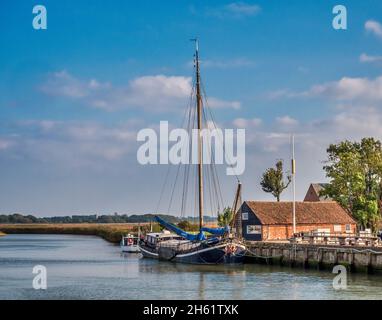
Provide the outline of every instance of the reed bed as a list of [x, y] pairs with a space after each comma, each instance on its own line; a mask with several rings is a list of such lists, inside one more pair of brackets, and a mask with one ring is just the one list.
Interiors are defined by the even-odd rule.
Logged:
[[[84, 235], [91, 235], [98, 236], [112, 243], [119, 243], [123, 235], [130, 233], [137, 233], [138, 229], [138, 224], [133, 223], [99, 224], [84, 223], [82, 224], [0, 224], [0, 236], [2, 233], [11, 234], [61, 234]], [[142, 229], [148, 229], [149, 225], [148, 223], [140, 223]]]
[[[40, 224], [36, 223], [34, 224], [0, 224], [0, 236], [7, 234], [61, 234], [84, 235], [89, 235], [98, 236], [111, 243], [119, 243], [121, 240], [123, 235], [129, 233], [137, 235], [139, 226], [143, 234], [150, 231], [150, 223], [107, 223], [103, 224], [99, 223], [56, 224], [52, 223], [48, 224]], [[159, 232], [161, 229], [157, 223], [152, 223], [152, 232]], [[208, 223], [207, 226], [212, 227], [216, 227], [216, 224], [212, 223]]]

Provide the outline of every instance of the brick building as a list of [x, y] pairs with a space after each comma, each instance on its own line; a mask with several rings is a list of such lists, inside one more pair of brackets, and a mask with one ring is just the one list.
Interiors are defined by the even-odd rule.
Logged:
[[[284, 240], [293, 236], [293, 215], [292, 202], [274, 202], [252, 201], [246, 201], [241, 205], [242, 229], [242, 233], [244, 238], [251, 241], [272, 240]], [[325, 202], [296, 202], [296, 232], [302, 232], [317, 231], [335, 233], [356, 233], [356, 222], [337, 202], [331, 201]]]
[[332, 199], [326, 196], [320, 196], [320, 191], [324, 189], [327, 184], [325, 183], [311, 183], [309, 187], [305, 196], [304, 201], [310, 202], [325, 201], [331, 201]]

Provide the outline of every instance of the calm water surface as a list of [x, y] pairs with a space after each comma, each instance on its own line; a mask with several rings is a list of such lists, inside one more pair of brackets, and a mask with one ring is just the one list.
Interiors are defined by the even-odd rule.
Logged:
[[[335, 291], [332, 287], [333, 274], [328, 271], [309, 271], [271, 266], [250, 265], [228, 266], [207, 266], [179, 265], [142, 258], [136, 254], [121, 254], [118, 246], [112, 245], [97, 237], [64, 235], [10, 235], [0, 238], [0, 299], [361, 299], [382, 299], [382, 276], [354, 275], [348, 277], [348, 289], [344, 291]], [[45, 265], [48, 273], [48, 290], [33, 290], [32, 285], [33, 275], [32, 270], [35, 265]]]

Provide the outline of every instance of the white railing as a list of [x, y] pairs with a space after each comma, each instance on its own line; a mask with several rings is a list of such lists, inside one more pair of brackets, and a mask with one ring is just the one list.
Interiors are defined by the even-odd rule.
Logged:
[[324, 245], [330, 245], [353, 246], [360, 246], [375, 247], [382, 246], [381, 238], [364, 233], [359, 234], [345, 233], [338, 233], [316, 232], [310, 232], [308, 233], [300, 233], [295, 235], [290, 241], [294, 243], [319, 244]]

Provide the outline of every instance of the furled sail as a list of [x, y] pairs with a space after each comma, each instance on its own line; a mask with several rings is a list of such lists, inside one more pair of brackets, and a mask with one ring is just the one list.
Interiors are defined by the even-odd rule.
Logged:
[[223, 236], [225, 234], [230, 232], [230, 230], [229, 226], [225, 226], [227, 227], [214, 228], [202, 227], [201, 230], [202, 231], [210, 233], [210, 234]]
[[191, 241], [198, 241], [205, 240], [206, 238], [202, 230], [197, 234], [191, 234], [181, 229], [170, 223], [169, 223], [157, 216], [154, 217], [157, 222], [165, 228], [188, 240]]

